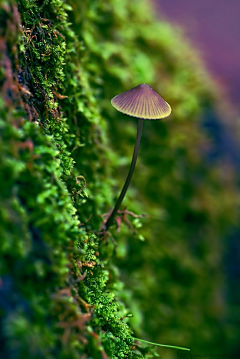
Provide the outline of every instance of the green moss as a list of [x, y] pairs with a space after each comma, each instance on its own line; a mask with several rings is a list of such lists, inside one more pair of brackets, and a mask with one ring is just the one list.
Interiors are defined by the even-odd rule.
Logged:
[[[6, 345], [2, 350], [4, 356], [17, 354], [19, 358], [30, 357], [56, 358], [78, 357], [85, 352], [97, 358], [103, 355], [105, 350], [117, 358], [132, 354], [131, 345], [130, 330], [126, 324], [113, 314], [119, 306], [114, 298], [114, 294], [105, 293], [108, 269], [98, 269], [95, 283], [76, 286], [75, 282], [78, 278], [75, 268], [75, 261], [88, 261], [97, 242], [81, 249], [81, 243], [85, 243], [89, 237], [79, 221], [77, 208], [73, 206], [74, 201], [81, 205], [87, 198], [82, 189], [86, 181], [77, 171], [73, 172], [74, 159], [70, 156], [70, 151], [79, 141], [70, 129], [69, 123], [64, 119], [54, 94], [58, 87], [62, 87], [63, 77], [63, 61], [67, 59], [66, 43], [61, 32], [59, 36], [54, 32], [60, 30], [66, 35], [73, 37], [68, 27], [63, 2], [56, 1], [38, 6], [37, 2], [19, 2], [19, 10], [22, 16], [22, 29], [14, 2], [15, 19], [10, 7], [1, 9], [6, 17], [6, 26], [8, 21], [15, 27], [16, 33], [6, 33], [4, 40], [5, 50], [14, 46], [22, 50], [11, 59], [10, 68], [15, 78], [3, 72], [3, 81], [9, 89], [7, 95], [3, 94], [1, 113], [1, 180], [2, 186], [1, 235], [3, 239], [1, 243], [1, 270], [3, 292], [10, 291], [14, 297], [7, 311], [2, 312], [3, 335]], [[115, 334], [105, 334], [102, 321], [107, 312], [112, 314], [109, 326]], [[96, 300], [89, 301], [91, 288], [101, 293], [102, 311], [98, 306]], [[82, 295], [97, 308], [93, 319], [83, 300]], [[8, 52], [3, 51], [1, 60], [3, 64], [9, 63]], [[44, 56], [49, 51], [53, 51], [51, 61], [47, 62]], [[68, 179], [73, 198], [67, 188], [64, 179]], [[21, 81], [17, 87], [15, 79], [18, 75]], [[86, 138], [91, 146], [94, 141]], [[89, 117], [89, 123], [97, 123]], [[40, 21], [47, 22], [47, 27]], [[75, 82], [74, 91], [78, 90]], [[23, 37], [23, 48], [20, 33]], [[57, 91], [57, 98], [61, 97]], [[73, 181], [75, 188], [71, 188]]]
[[109, 280], [109, 271], [105, 268], [109, 260], [102, 261], [98, 258], [100, 249], [100, 259], [101, 257], [101, 246], [106, 245], [102, 243], [100, 246], [95, 235], [90, 235], [84, 243], [79, 243], [80, 248], [84, 249], [85, 255], [81, 264], [87, 274], [84, 283], [84, 296], [87, 302], [94, 306], [94, 316], [91, 322], [94, 329], [100, 336], [102, 345], [111, 358], [116, 358], [133, 357], [131, 346], [133, 345], [132, 332], [124, 320], [126, 314], [126, 310], [123, 303], [117, 302], [113, 292], [107, 290], [107, 283]]

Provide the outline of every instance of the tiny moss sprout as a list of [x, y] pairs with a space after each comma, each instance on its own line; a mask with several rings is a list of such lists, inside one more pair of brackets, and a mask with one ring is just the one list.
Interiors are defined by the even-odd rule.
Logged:
[[141, 339], [132, 337], [132, 339], [148, 344], [156, 346], [164, 347], [174, 349], [182, 350], [186, 351], [190, 351], [190, 349], [189, 348], [181, 347], [170, 345], [162, 344], [151, 342]]
[[164, 118], [170, 115], [171, 111], [171, 106], [160, 97], [152, 88], [152, 87], [147, 84], [143, 83], [129, 90], [114, 97], [111, 101], [111, 103], [115, 109], [124, 114], [134, 117], [138, 117], [138, 123], [137, 134], [131, 163], [127, 178], [114, 208], [111, 213], [105, 224], [105, 230], [107, 231], [111, 226], [117, 213], [124, 198], [130, 183], [134, 170], [137, 160], [138, 153], [141, 139], [142, 135], [143, 124], [144, 120], [155, 120]]

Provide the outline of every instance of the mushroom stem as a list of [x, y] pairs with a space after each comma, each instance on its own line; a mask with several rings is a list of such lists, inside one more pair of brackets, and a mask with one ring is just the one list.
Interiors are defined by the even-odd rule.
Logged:
[[105, 225], [105, 230], [107, 231], [112, 224], [117, 213], [123, 200], [130, 183], [134, 170], [137, 160], [138, 153], [142, 134], [143, 124], [143, 119], [138, 119], [137, 137], [136, 138], [133, 154], [132, 160], [127, 178], [114, 208]]

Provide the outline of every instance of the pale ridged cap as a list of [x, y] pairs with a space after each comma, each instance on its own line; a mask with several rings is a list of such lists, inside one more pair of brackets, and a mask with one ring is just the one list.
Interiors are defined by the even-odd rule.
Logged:
[[132, 89], [118, 95], [114, 97], [111, 101], [112, 106], [117, 110], [125, 114], [142, 119], [151, 120], [155, 120], [164, 118], [170, 115], [171, 111], [171, 108], [169, 104], [163, 100], [163, 98], [154, 91], [150, 85], [146, 84], [140, 84]]

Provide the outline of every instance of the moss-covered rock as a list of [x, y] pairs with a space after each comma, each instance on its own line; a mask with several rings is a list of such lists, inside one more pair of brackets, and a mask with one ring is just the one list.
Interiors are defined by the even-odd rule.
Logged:
[[[215, 107], [214, 86], [194, 51], [168, 23], [154, 21], [153, 12], [145, 1], [112, 0], [108, 2], [92, 0], [74, 2], [58, 0], [38, 1], [1, 1], [0, 20], [0, 83], [1, 87], [0, 110], [0, 249], [1, 253], [0, 272], [1, 356], [5, 358], [149, 358], [154, 356], [154, 349], [142, 348], [133, 341], [133, 330], [140, 336], [147, 336], [149, 340], [191, 347], [196, 350], [210, 351], [229, 338], [226, 313], [227, 304], [222, 295], [223, 279], [218, 269], [222, 262], [224, 232], [235, 222], [238, 198], [234, 175], [226, 177], [222, 168], [216, 166], [209, 168], [206, 164], [204, 152], [208, 139], [198, 121], [202, 113]], [[170, 120], [146, 123], [135, 179], [125, 201], [128, 209], [139, 215], [143, 213], [150, 215], [149, 219], [132, 218], [123, 213], [119, 215], [120, 232], [101, 233], [103, 214], [110, 210], [121, 186], [119, 178], [124, 175], [130, 158], [134, 139], [134, 121], [114, 112], [109, 103], [111, 97], [142, 82], [149, 82], [173, 107], [173, 115]], [[231, 332], [233, 343], [237, 332], [234, 327]], [[118, 279], [121, 273], [125, 285]]]

